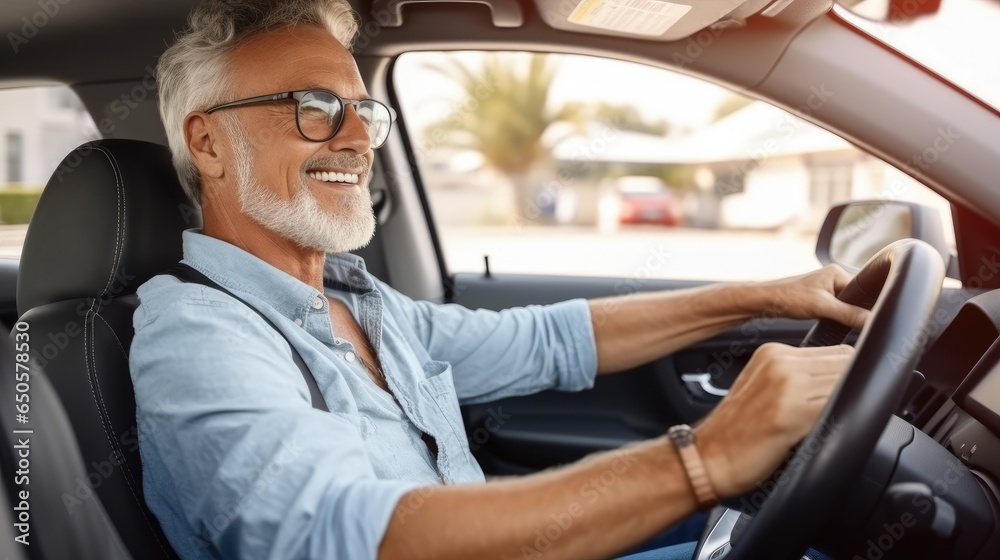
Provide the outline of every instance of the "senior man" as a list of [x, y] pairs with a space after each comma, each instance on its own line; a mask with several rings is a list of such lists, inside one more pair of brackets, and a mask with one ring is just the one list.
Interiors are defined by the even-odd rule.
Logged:
[[[595, 376], [629, 370], [711, 336], [767, 310], [780, 309], [790, 318], [826, 317], [859, 327], [866, 313], [834, 298], [849, 277], [836, 267], [771, 283], [739, 284], [491, 312], [411, 300], [368, 274], [361, 259], [346, 253], [369, 242], [375, 225], [368, 189], [373, 153], [385, 140], [392, 120], [389, 108], [369, 97], [348, 48], [356, 31], [355, 17], [345, 0], [211, 0], [196, 8], [188, 28], [159, 60], [160, 110], [181, 183], [203, 210], [204, 228], [183, 233], [184, 262], [231, 293], [161, 274], [140, 287], [130, 365], [136, 394], [146, 501], [182, 558], [531, 558], [538, 533], [570, 511], [573, 519], [545, 552], [545, 558], [607, 558], [644, 541], [719, 498], [740, 495], [769, 474], [812, 426], [850, 358], [847, 347], [800, 349], [771, 344], [755, 353], [728, 396], [695, 431], [695, 445], [677, 444], [667, 435], [535, 475], [488, 482], [470, 452], [458, 406], [551, 389], [573, 391], [591, 388]], [[581, 501], [580, 489], [610, 469], [618, 475], [614, 486], [594, 500]], [[307, 382], [294, 361], [296, 353], [308, 368], [329, 411], [313, 408]]]

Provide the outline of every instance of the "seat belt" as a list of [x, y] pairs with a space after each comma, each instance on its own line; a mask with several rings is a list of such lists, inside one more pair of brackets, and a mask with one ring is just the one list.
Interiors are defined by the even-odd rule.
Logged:
[[[280, 335], [284, 338], [284, 336], [274, 323], [261, 312], [227, 289], [221, 286], [194, 268], [184, 263], [178, 263], [162, 273], [171, 275], [183, 282], [188, 283], [200, 284], [220, 291], [236, 299], [256, 313]], [[293, 359], [308, 386], [311, 397], [312, 407], [316, 409], [328, 412], [329, 410], [315, 380], [296, 348], [286, 339], [291, 351]]]

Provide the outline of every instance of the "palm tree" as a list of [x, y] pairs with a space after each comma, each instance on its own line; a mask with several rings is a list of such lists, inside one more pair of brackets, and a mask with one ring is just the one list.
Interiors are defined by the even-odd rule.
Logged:
[[424, 66], [459, 86], [464, 98], [448, 116], [430, 125], [425, 131], [433, 146], [443, 146], [478, 151], [492, 168], [507, 175], [513, 183], [518, 219], [532, 219], [538, 180], [533, 180], [533, 173], [550, 158], [550, 147], [556, 145], [560, 138], [549, 135], [547, 144], [541, 140], [551, 126], [559, 121], [569, 123], [565, 134], [583, 133], [585, 121], [605, 124], [618, 129], [661, 135], [666, 134], [669, 124], [664, 121], [646, 121], [636, 106], [625, 104], [570, 102], [558, 108], [550, 107], [549, 92], [557, 70], [557, 57], [540, 54], [526, 54], [527, 58], [514, 59], [509, 55], [504, 56], [493, 53], [485, 55], [479, 68], [468, 66], [449, 56], [440, 64], [428, 64]]
[[556, 60], [546, 55], [530, 54], [526, 69], [494, 53], [484, 56], [481, 68], [472, 68], [450, 57], [439, 65], [426, 65], [430, 69], [460, 86], [465, 98], [448, 116], [430, 125], [426, 132], [436, 145], [478, 151], [492, 168], [508, 175], [513, 183], [518, 218], [525, 218], [526, 210], [532, 207], [535, 186], [531, 179], [539, 164], [548, 160], [549, 148], [542, 143], [542, 135], [556, 121], [574, 121], [573, 109], [553, 110], [548, 105], [550, 87], [556, 71]]

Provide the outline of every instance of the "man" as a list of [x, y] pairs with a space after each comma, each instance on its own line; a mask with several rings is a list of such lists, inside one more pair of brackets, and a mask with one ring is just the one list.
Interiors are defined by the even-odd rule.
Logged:
[[[571, 518], [544, 553], [546, 558], [607, 558], [646, 540], [717, 498], [739, 495], [767, 476], [811, 427], [850, 359], [847, 347], [801, 349], [769, 344], [755, 353], [730, 394], [696, 430], [695, 445], [681, 453], [666, 436], [535, 475], [487, 483], [468, 446], [458, 406], [551, 389], [578, 390], [592, 387], [595, 375], [621, 372], [664, 356], [771, 309], [798, 318], [822, 316], [860, 327], [866, 312], [835, 300], [848, 275], [835, 268], [772, 283], [730, 285], [491, 312], [412, 301], [366, 273], [363, 261], [345, 252], [363, 246], [373, 236], [374, 220], [367, 188], [375, 149], [384, 142], [391, 119], [388, 109], [368, 96], [348, 47], [356, 31], [354, 16], [344, 0], [208, 0], [192, 14], [191, 27], [161, 58], [158, 70], [162, 116], [182, 184], [203, 209], [204, 229], [184, 233], [184, 260], [247, 303], [208, 287], [158, 275], [141, 287], [130, 363], [137, 401], [146, 501], [182, 558], [530, 558], [537, 535], [557, 519]], [[299, 354], [316, 381], [330, 412], [315, 409], [289, 346]], [[615, 473], [615, 484], [593, 501], [581, 499], [581, 488], [609, 471]]]

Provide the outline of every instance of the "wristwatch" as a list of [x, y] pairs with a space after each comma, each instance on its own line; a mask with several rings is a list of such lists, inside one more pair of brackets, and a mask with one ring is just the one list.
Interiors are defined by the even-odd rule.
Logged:
[[700, 509], [708, 509], [718, 504], [719, 500], [709, 478], [700, 454], [695, 444], [695, 439], [693, 431], [689, 425], [681, 424], [670, 428], [667, 435], [676, 448], [686, 472]]

